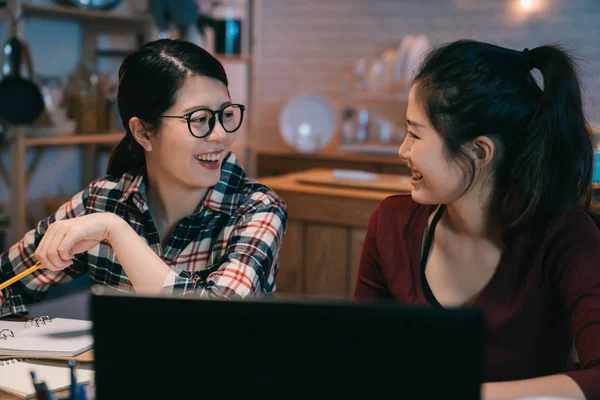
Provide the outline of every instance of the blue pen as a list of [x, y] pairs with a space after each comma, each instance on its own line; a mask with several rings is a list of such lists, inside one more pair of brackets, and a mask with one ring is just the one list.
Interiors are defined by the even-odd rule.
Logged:
[[80, 384], [78, 393], [76, 400], [87, 400], [87, 392], [86, 387], [84, 384]]
[[77, 397], [77, 383], [75, 375], [76, 360], [69, 360], [70, 376], [70, 398], [71, 400], [75, 400]]
[[36, 396], [38, 400], [57, 400], [56, 398], [43, 381], [38, 381], [38, 380], [34, 371], [30, 371], [32, 378], [33, 384], [36, 392]]

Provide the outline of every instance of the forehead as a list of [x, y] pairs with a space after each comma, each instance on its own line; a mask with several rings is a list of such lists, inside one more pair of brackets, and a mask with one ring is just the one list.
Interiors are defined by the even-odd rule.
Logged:
[[[419, 120], [424, 118], [425, 114], [421, 104], [417, 97], [416, 93], [417, 89], [417, 84], [414, 84], [411, 89], [409, 93], [407, 112], [407, 119], [411, 119]], [[427, 121], [423, 120], [418, 122], [424, 123]]]
[[229, 100], [229, 96], [227, 88], [223, 83], [215, 79], [202, 76], [190, 76], [184, 83], [178, 92], [175, 107], [183, 109], [184, 108], [199, 106], [208, 106], [217, 109], [220, 105]]

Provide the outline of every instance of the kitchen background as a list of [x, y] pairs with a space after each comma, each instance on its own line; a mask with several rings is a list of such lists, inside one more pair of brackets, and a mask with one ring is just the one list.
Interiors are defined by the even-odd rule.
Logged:
[[[407, 34], [425, 34], [432, 44], [463, 38], [482, 40], [517, 49], [530, 48], [547, 43], [562, 43], [581, 61], [586, 114], [591, 121], [600, 121], [600, 2], [596, 0], [233, 0], [242, 19], [243, 57], [224, 63], [230, 74], [236, 101], [247, 102], [250, 115], [246, 130], [239, 139], [238, 148], [250, 173], [254, 173], [256, 153], [268, 149], [289, 148], [282, 137], [279, 124], [283, 107], [295, 96], [302, 93], [311, 93], [323, 96], [336, 106], [336, 112], [341, 116], [341, 107], [347, 105], [395, 110], [396, 124], [401, 123], [404, 111], [402, 101], [396, 103], [389, 91], [383, 96], [360, 97], [353, 103], [353, 77], [356, 73], [357, 60], [372, 61], [386, 49], [396, 47]], [[30, 45], [36, 73], [39, 77], [64, 79], [76, 69], [86, 47], [82, 45], [82, 23], [73, 20], [34, 15], [24, 20], [24, 39]], [[83, 153], [79, 147], [62, 146], [45, 149], [30, 180], [26, 194], [27, 207], [33, 221], [45, 215], [43, 200], [57, 196], [69, 196], [81, 189]], [[98, 44], [113, 49], [136, 47], [131, 35], [101, 35]], [[120, 62], [118, 53], [98, 60], [97, 67], [99, 72], [114, 76]], [[149, 6], [149, 1], [125, 0], [112, 12], [141, 12]], [[0, 205], [11, 201], [11, 191], [0, 178]], [[10, 174], [10, 158], [5, 147], [0, 152], [0, 160]], [[8, 37], [6, 20], [0, 19], [0, 42], [4, 43]], [[103, 170], [107, 159], [104, 155], [100, 160], [99, 171]], [[192, 38], [208, 46], [208, 41], [197, 35]], [[34, 153], [28, 149], [27, 162], [33, 163]], [[51, 4], [51, 0], [25, 2]], [[157, 39], [158, 29], [149, 34]], [[247, 29], [252, 31], [251, 47]]]

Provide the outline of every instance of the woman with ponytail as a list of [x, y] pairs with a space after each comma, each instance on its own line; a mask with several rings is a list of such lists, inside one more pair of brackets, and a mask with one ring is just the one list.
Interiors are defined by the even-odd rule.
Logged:
[[68, 281], [89, 271], [93, 284], [114, 286], [120, 289], [146, 293], [172, 293], [235, 299], [274, 292], [279, 250], [288, 219], [284, 202], [270, 189], [248, 178], [230, 149], [243, 120], [245, 106], [231, 102], [226, 73], [220, 62], [203, 49], [189, 42], [165, 39], [151, 42], [125, 58], [119, 72], [118, 107], [126, 133], [110, 157], [107, 176], [95, 181], [65, 204], [53, 215], [43, 220], [19, 242], [0, 256], [0, 281], [6, 280], [39, 262], [45, 267], [3, 290], [0, 295], [0, 316], [27, 312], [25, 300], [40, 297], [54, 284]]
[[600, 231], [590, 208], [593, 153], [590, 130], [584, 115], [578, 77], [573, 60], [557, 46], [545, 46], [517, 51], [479, 42], [464, 40], [434, 48], [426, 57], [410, 91], [407, 115], [408, 135], [398, 151], [412, 171], [412, 193], [386, 198], [372, 215], [362, 253], [354, 297], [356, 301], [382, 299], [435, 307], [479, 307], [487, 314], [486, 383], [481, 387], [484, 399], [509, 399], [533, 396], [548, 396], [583, 399], [600, 398]]

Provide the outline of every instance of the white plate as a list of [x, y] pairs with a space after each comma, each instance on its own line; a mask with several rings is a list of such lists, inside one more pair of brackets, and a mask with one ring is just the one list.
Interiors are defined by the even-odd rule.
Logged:
[[302, 94], [291, 99], [284, 107], [281, 113], [279, 122], [280, 132], [285, 143], [294, 148], [300, 152], [318, 152], [330, 144], [334, 137], [336, 132], [336, 113], [334, 108], [331, 103], [321, 96], [309, 94]]

